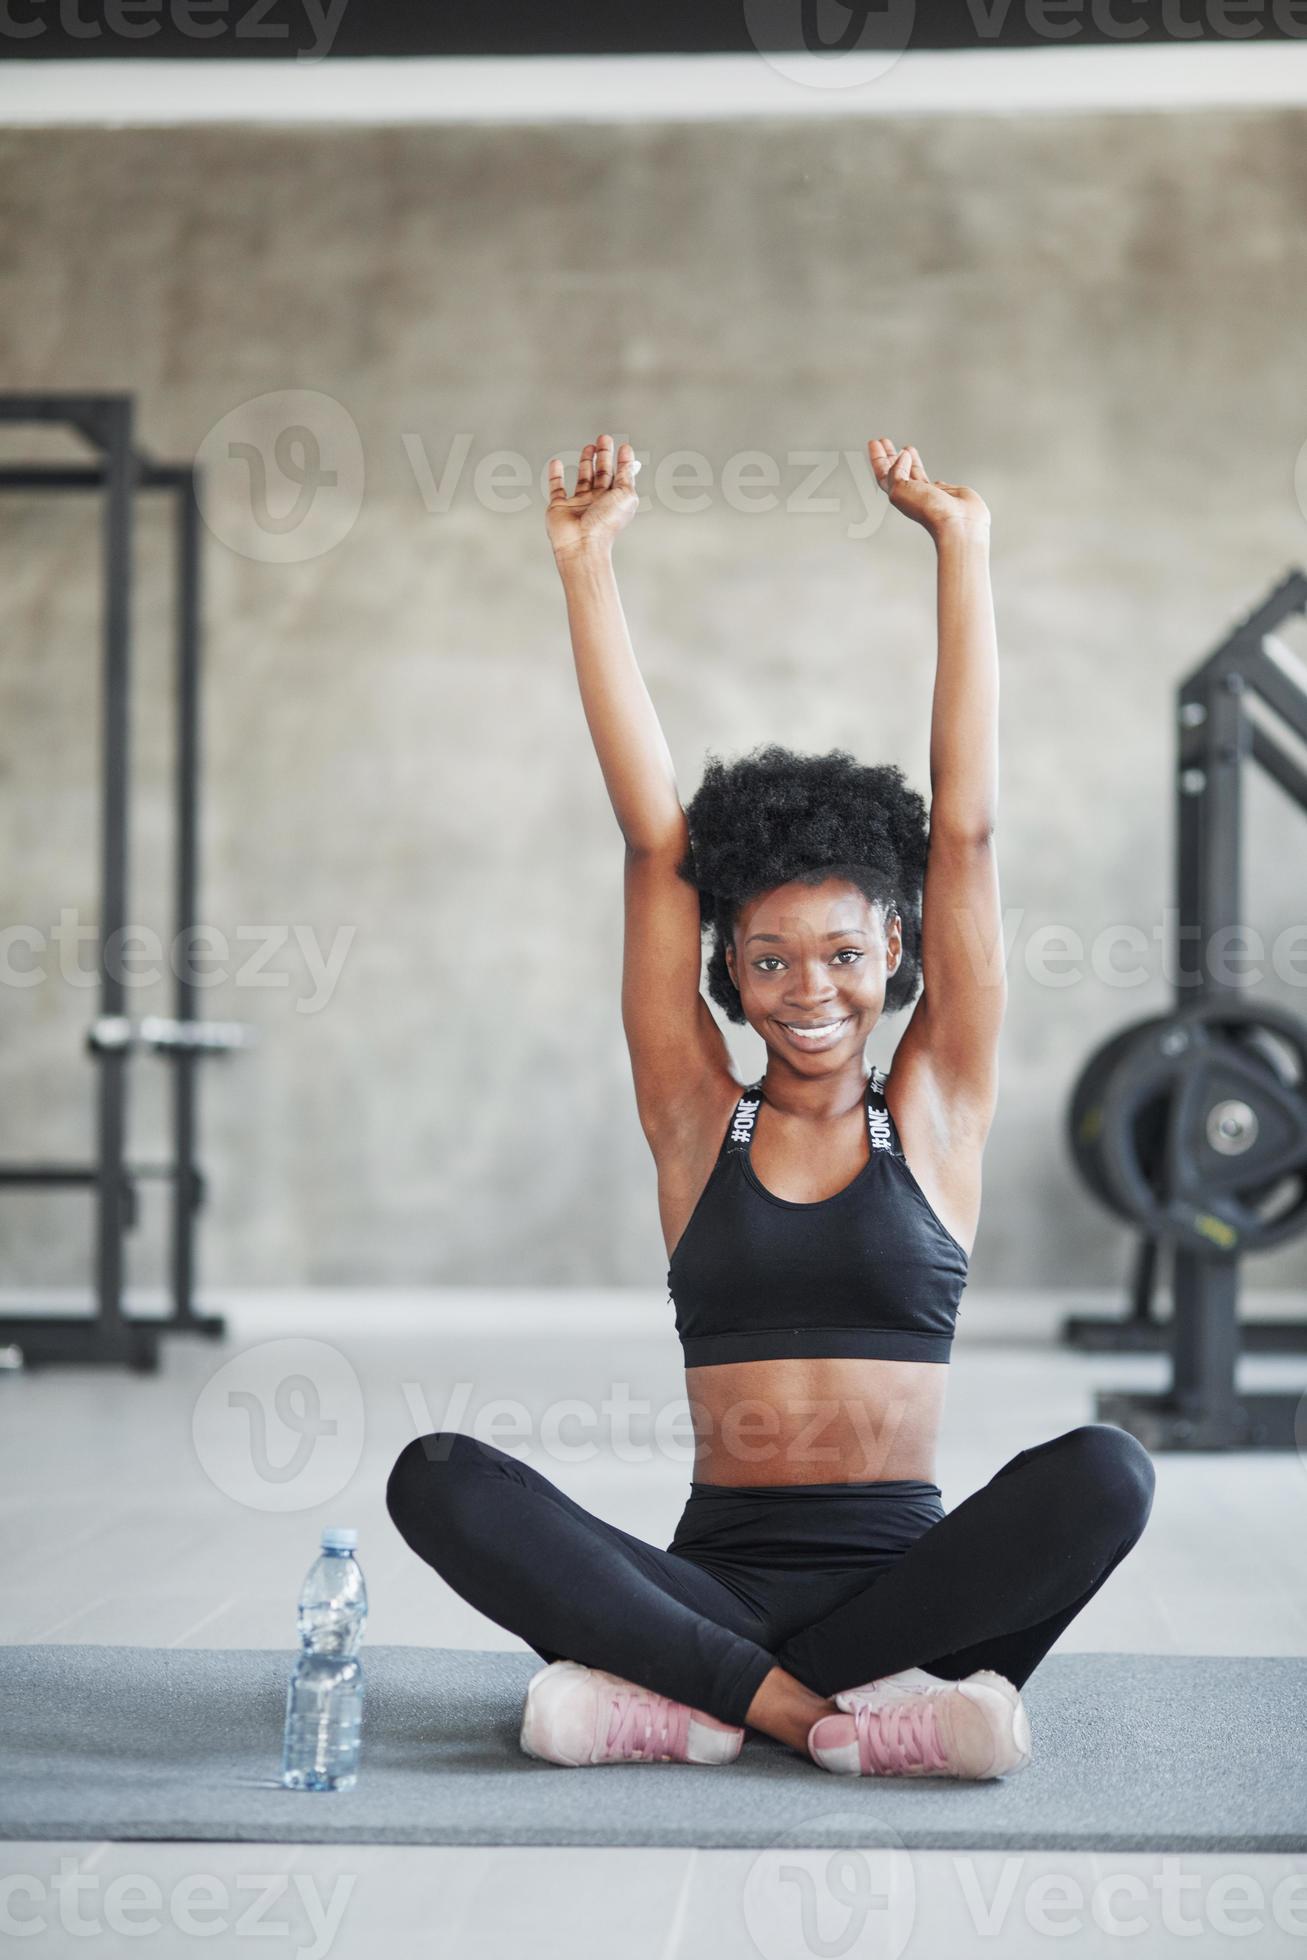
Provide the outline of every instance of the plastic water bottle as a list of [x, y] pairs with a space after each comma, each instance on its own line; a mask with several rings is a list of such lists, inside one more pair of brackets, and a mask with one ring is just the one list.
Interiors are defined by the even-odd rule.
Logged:
[[363, 1575], [354, 1554], [358, 1534], [351, 1528], [325, 1528], [319, 1554], [309, 1571], [299, 1597], [298, 1621], [301, 1650], [288, 1690], [283, 1747], [282, 1784], [290, 1789], [347, 1790], [356, 1784], [361, 1733], [363, 1672], [357, 1653], [367, 1616], [367, 1594]]

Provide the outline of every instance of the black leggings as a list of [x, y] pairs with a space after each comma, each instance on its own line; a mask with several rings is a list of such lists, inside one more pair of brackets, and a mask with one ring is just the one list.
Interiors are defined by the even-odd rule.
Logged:
[[475, 1608], [525, 1641], [545, 1662], [565, 1658], [603, 1669], [732, 1724], [741, 1724], [765, 1675], [778, 1665], [822, 1696], [916, 1665], [950, 1680], [993, 1668], [1019, 1687], [1142, 1534], [1151, 1509], [1156, 1473], [1146, 1448], [1116, 1426], [1092, 1422], [1017, 1453], [983, 1486], [946, 1515], [937, 1485], [917, 1481], [743, 1488], [694, 1483], [671, 1545], [665, 1551], [591, 1514], [532, 1467], [468, 1435], [449, 1431], [416, 1438], [397, 1457], [386, 1492], [389, 1514], [410, 1547]]

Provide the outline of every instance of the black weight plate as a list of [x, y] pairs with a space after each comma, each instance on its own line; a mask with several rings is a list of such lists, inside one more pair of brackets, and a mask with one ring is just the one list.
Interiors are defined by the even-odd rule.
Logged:
[[[1307, 1026], [1281, 1009], [1225, 999], [1200, 1002], [1166, 1019], [1169, 1024], [1125, 1045], [1102, 1086], [1097, 1164], [1116, 1206], [1153, 1236], [1168, 1238], [1208, 1257], [1236, 1256], [1281, 1243], [1307, 1228], [1307, 1100], [1302, 1089], [1302, 1063], [1307, 1054]], [[1246, 1161], [1251, 1184], [1233, 1160], [1223, 1162], [1206, 1141], [1204, 1112], [1218, 1099], [1245, 1099], [1259, 1117], [1259, 1130]], [[1171, 1040], [1188, 1031], [1189, 1046], [1168, 1053]]]
[[1102, 1097], [1104, 1088], [1119, 1060], [1132, 1045], [1171, 1017], [1160, 1014], [1128, 1026], [1108, 1038], [1087, 1060], [1075, 1085], [1068, 1109], [1067, 1136], [1073, 1162], [1092, 1192], [1110, 1210], [1133, 1221], [1133, 1213], [1123, 1206], [1105, 1175], [1101, 1159]]

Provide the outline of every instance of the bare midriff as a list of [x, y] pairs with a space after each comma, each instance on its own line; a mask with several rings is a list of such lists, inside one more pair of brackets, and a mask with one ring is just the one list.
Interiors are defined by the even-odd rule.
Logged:
[[686, 1369], [686, 1383], [695, 1437], [694, 1481], [722, 1485], [775, 1485], [913, 1480], [935, 1483], [936, 1447], [946, 1389], [947, 1363], [861, 1359], [804, 1359], [727, 1362]]

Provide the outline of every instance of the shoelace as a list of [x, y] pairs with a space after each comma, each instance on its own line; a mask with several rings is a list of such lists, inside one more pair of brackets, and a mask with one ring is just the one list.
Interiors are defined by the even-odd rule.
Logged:
[[929, 1696], [953, 1690], [957, 1684], [953, 1679], [943, 1679], [935, 1683], [906, 1689], [894, 1681], [894, 1677], [888, 1677], [864, 1684], [848, 1692], [856, 1698], [864, 1698], [869, 1702], [880, 1702], [906, 1699], [910, 1696]]
[[938, 1733], [936, 1709], [931, 1699], [924, 1696], [907, 1700], [857, 1704], [853, 1712], [862, 1770], [880, 1774], [899, 1774], [916, 1769], [928, 1773], [949, 1768], [948, 1758]]
[[608, 1752], [620, 1754], [624, 1759], [648, 1760], [669, 1757], [675, 1760], [685, 1760], [690, 1712], [689, 1707], [658, 1696], [634, 1690], [614, 1689], [610, 1697], [610, 1712], [605, 1747]]

